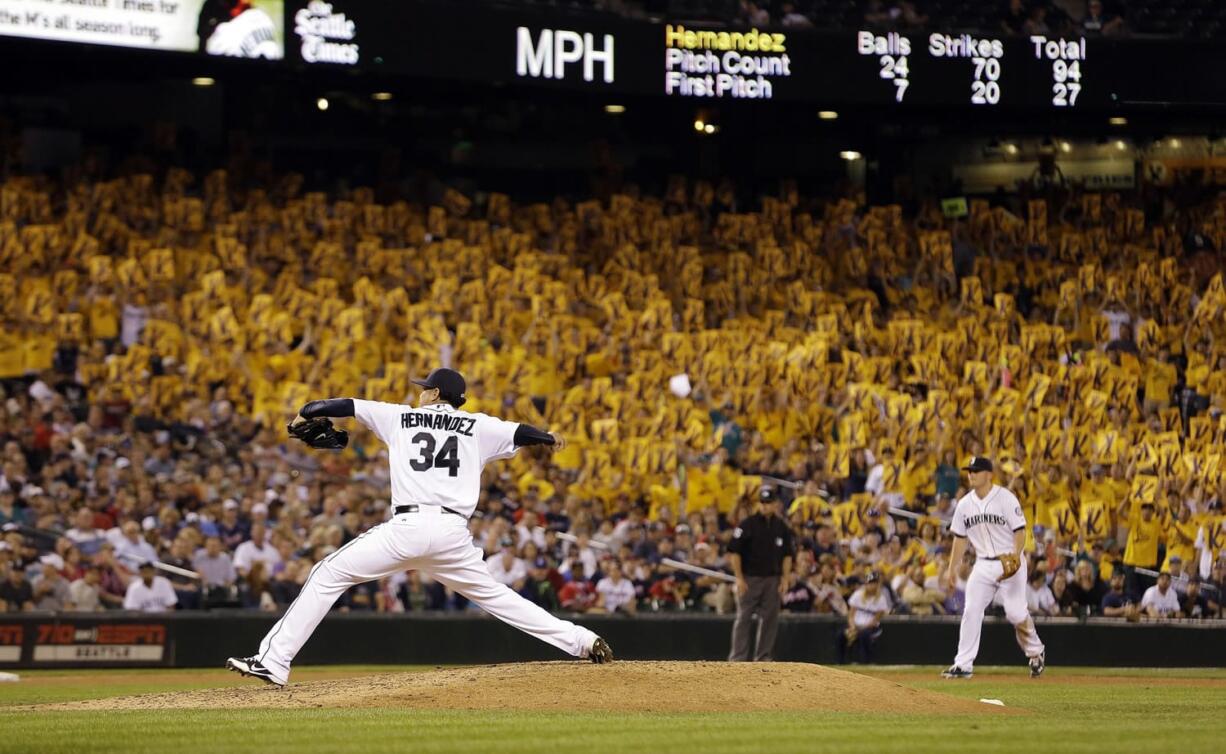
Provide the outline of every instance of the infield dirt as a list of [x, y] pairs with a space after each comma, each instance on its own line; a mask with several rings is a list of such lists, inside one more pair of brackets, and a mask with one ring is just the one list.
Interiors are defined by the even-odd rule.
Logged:
[[1006, 714], [1023, 711], [979, 703], [838, 669], [804, 663], [620, 662], [609, 665], [569, 662], [536, 662], [382, 674], [294, 683], [282, 690], [251, 681], [249, 686], [109, 698], [26, 708], [33, 710], [144, 710], [291, 708], [368, 708], [647, 712], [827, 711], [834, 712], [885, 712], [907, 714]]

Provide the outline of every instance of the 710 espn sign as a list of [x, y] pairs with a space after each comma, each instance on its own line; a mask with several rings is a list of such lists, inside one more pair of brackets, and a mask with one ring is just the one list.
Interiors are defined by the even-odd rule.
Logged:
[[594, 81], [595, 63], [601, 63], [604, 83], [614, 83], [614, 37], [610, 34], [603, 34], [603, 47], [596, 48], [594, 34], [566, 30], [542, 29], [535, 41], [528, 27], [520, 26], [517, 31], [516, 74], [522, 77], [557, 79], [565, 78], [567, 65], [582, 61], [584, 82]]

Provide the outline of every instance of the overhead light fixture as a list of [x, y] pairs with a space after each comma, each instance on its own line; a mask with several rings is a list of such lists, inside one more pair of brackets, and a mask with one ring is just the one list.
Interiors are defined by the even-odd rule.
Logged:
[[328, 99], [324, 97], [321, 97], [316, 100], [316, 107], [321, 111], [326, 111], [329, 107], [329, 103]]
[[215, 80], [211, 77], [203, 76], [192, 78], [191, 82], [194, 86], [201, 87], [210, 87], [215, 84]]
[[838, 112], [830, 110], [823, 110], [818, 112], [818, 117], [822, 120], [836, 120], [839, 116]]
[[855, 161], [861, 159], [862, 155], [860, 152], [852, 150], [847, 150], [839, 152], [841, 159], [848, 161]]
[[695, 130], [700, 132], [704, 130], [705, 125], [706, 125], [702, 119], [695, 119], [693, 125]]
[[609, 114], [620, 114], [624, 113], [626, 109], [624, 105], [616, 104], [609, 104], [604, 107], [604, 111]]
[[1124, 126], [1128, 124], [1127, 118], [1122, 116], [1114, 116], [1110, 117], [1108, 121], [1110, 125], [1115, 126]]
[[391, 92], [381, 91], [380, 92], [376, 92], [371, 95], [372, 99], [376, 101], [389, 101], [393, 99], [393, 95]]
[[709, 135], [713, 134], [717, 131], [717, 127], [713, 124], [709, 123], [704, 125], [704, 132]]

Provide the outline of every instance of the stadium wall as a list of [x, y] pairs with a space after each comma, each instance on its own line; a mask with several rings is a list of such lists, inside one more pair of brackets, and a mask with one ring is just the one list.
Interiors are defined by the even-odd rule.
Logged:
[[[0, 621], [0, 668], [149, 667], [219, 667], [227, 656], [250, 654], [277, 617], [267, 614], [213, 612], [199, 615], [98, 615], [76, 614], [4, 616]], [[302, 664], [457, 664], [566, 659], [553, 648], [482, 615], [333, 615], [325, 620], [297, 659]], [[1219, 622], [1140, 624], [1074, 619], [1051, 619], [1037, 622], [1051, 663], [1093, 666], [1226, 667], [1226, 624]], [[582, 623], [608, 639], [621, 659], [723, 660], [727, 656], [732, 620], [730, 616], [653, 615], [628, 618], [587, 616]], [[956, 620], [887, 617], [873, 659], [874, 663], [945, 665], [955, 651], [958, 627]], [[829, 617], [787, 616], [781, 621], [775, 656], [779, 660], [836, 664], [843, 622]], [[1001, 619], [986, 620], [978, 663], [985, 665], [1022, 663], [1011, 626]]]

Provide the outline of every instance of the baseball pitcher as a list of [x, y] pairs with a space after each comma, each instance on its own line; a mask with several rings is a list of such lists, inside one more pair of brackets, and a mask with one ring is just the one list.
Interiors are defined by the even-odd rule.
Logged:
[[1017, 497], [1009, 490], [992, 482], [994, 466], [990, 459], [976, 456], [962, 469], [968, 472], [969, 492], [958, 501], [951, 523], [951, 530], [955, 537], [945, 580], [951, 591], [956, 585], [956, 568], [963, 560], [968, 540], [976, 555], [976, 560], [966, 585], [965, 603], [960, 629], [958, 651], [952, 666], [941, 674], [944, 678], [970, 679], [979, 648], [984, 611], [999, 592], [1008, 619], [1015, 627], [1017, 641], [1028, 658], [1031, 677], [1038, 677], [1045, 669], [1045, 651], [1028, 611], [1026, 602], [1027, 564], [1024, 548], [1026, 537], [1026, 521]]
[[348, 433], [333, 428], [329, 417], [354, 417], [372, 430], [389, 448], [393, 510], [392, 518], [357, 537], [316, 564], [310, 572], [299, 595], [262, 641], [257, 655], [227, 659], [226, 668], [282, 687], [288, 682], [291, 662], [338, 597], [353, 585], [382, 578], [407, 569], [422, 570], [503, 621], [577, 657], [586, 657], [599, 664], [614, 659], [608, 643], [587, 629], [555, 617], [492, 578], [466, 524], [476, 508], [483, 465], [512, 455], [522, 446], [537, 445], [564, 448], [564, 438], [529, 426], [459, 409], [465, 401], [466, 382], [457, 371], [437, 368], [424, 380], [413, 380], [422, 387], [417, 407], [345, 398], [308, 402], [300, 412], [301, 420], [289, 426], [290, 434], [314, 447], [337, 449], [347, 446]]

